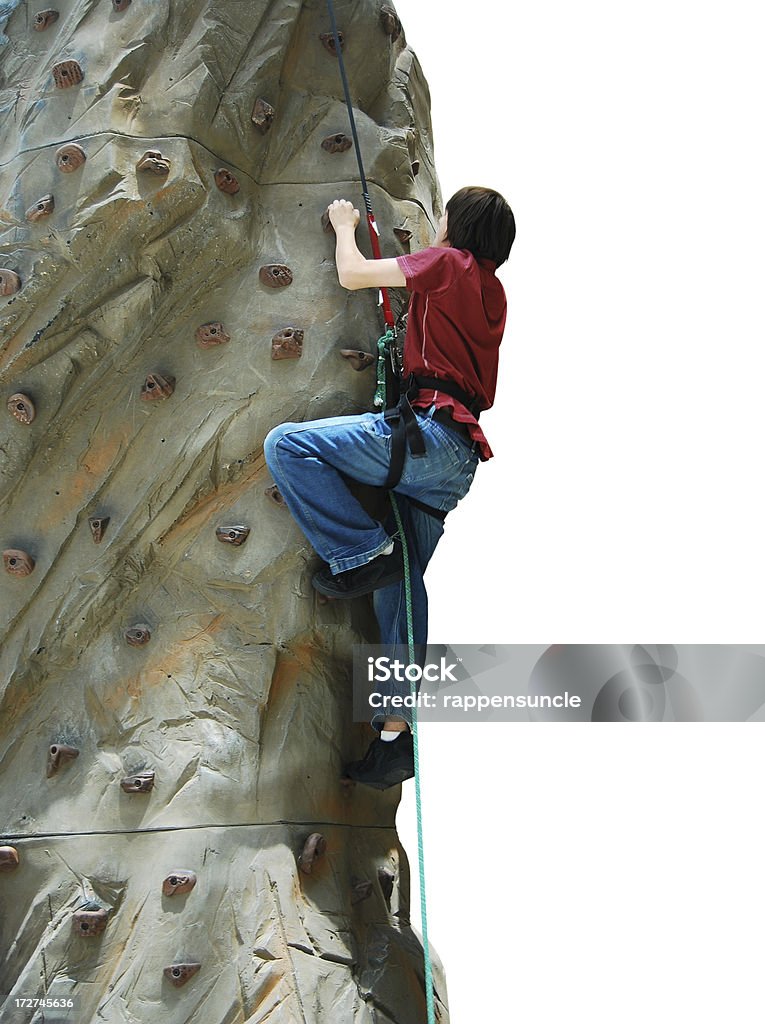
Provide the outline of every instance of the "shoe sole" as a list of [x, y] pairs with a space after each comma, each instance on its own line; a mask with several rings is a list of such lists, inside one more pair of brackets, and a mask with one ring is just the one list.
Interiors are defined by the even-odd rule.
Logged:
[[350, 775], [344, 777], [360, 784], [379, 790], [384, 790], [403, 783], [409, 779], [414, 777], [414, 772], [409, 769], [400, 769], [387, 776], [385, 780], [372, 781], [370, 780], [357, 779]]
[[368, 594], [403, 580], [405, 574], [401, 571], [389, 575], [372, 583], [357, 587], [350, 591], [346, 589], [335, 589], [323, 579], [319, 573], [315, 574], [312, 581], [314, 589], [326, 597], [337, 599], [350, 599]]

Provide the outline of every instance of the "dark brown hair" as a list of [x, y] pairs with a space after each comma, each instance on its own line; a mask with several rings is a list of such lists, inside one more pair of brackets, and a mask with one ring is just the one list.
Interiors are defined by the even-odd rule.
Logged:
[[515, 238], [515, 222], [513, 213], [507, 201], [497, 192], [489, 188], [470, 186], [461, 189], [450, 198], [446, 205], [447, 219], [447, 237], [451, 247], [469, 250], [476, 258], [489, 258], [498, 266], [506, 261]]

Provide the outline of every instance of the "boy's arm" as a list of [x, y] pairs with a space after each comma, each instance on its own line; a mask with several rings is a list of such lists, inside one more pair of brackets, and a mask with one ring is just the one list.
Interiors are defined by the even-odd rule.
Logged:
[[328, 213], [336, 235], [336, 264], [340, 286], [352, 290], [370, 287], [406, 287], [406, 278], [396, 259], [367, 260], [359, 250], [355, 240], [355, 231], [360, 219], [359, 211], [355, 209], [351, 203], [345, 200], [336, 200], [328, 207]]

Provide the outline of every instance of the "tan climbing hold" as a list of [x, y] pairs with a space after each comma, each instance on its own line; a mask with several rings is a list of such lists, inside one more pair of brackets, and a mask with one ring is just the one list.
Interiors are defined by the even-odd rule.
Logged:
[[9, 296], [14, 294], [20, 290], [21, 286], [21, 280], [18, 274], [12, 270], [4, 269], [0, 269], [0, 296]]
[[19, 864], [19, 856], [17, 850], [11, 846], [0, 846], [0, 872], [7, 872], [15, 870]]
[[70, 143], [59, 148], [56, 153], [56, 162], [59, 170], [65, 173], [71, 173], [75, 171], [84, 164], [87, 158], [84, 150], [78, 145], [74, 143]]
[[351, 148], [352, 144], [352, 139], [343, 133], [336, 133], [325, 138], [321, 144], [322, 149], [332, 154], [345, 152]]
[[360, 350], [341, 349], [340, 354], [351, 363], [352, 367], [357, 371], [362, 371], [373, 365], [376, 361], [376, 357], [370, 353]]
[[171, 872], [163, 881], [162, 890], [163, 895], [169, 897], [184, 894], [189, 892], [195, 887], [197, 879], [196, 874], [192, 871], [185, 869], [182, 869]]
[[180, 963], [166, 966], [163, 972], [165, 977], [176, 987], [181, 987], [187, 983], [201, 968], [201, 963]]
[[43, 219], [51, 214], [54, 209], [54, 198], [51, 193], [42, 197], [26, 210], [25, 217], [26, 221], [34, 222]]
[[29, 396], [22, 393], [16, 393], [11, 395], [7, 402], [8, 411], [21, 423], [28, 426], [34, 420], [36, 413], [34, 404]]
[[155, 773], [152, 771], [145, 771], [121, 779], [120, 784], [123, 791], [127, 793], [148, 793], [153, 789], [155, 780]]
[[254, 125], [264, 134], [270, 129], [275, 117], [275, 110], [264, 98], [260, 97], [256, 101], [252, 112], [251, 119]]
[[49, 9], [37, 13], [33, 20], [33, 28], [37, 31], [43, 31], [56, 22], [59, 18], [59, 12], [54, 9]]
[[33, 571], [35, 566], [35, 562], [31, 555], [24, 551], [19, 549], [6, 549], [3, 553], [4, 566], [7, 573], [17, 577], [28, 577]]
[[159, 176], [167, 176], [170, 171], [170, 161], [163, 157], [160, 151], [156, 150], [150, 150], [145, 152], [136, 165], [138, 172], [144, 172], [153, 174]]

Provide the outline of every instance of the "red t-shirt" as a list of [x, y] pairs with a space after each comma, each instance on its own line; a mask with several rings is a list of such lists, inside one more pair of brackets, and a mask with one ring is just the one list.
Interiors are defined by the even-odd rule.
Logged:
[[[397, 257], [411, 295], [403, 356], [403, 373], [448, 378], [469, 394], [477, 397], [483, 409], [491, 407], [495, 396], [499, 348], [505, 326], [507, 305], [504, 289], [495, 274], [496, 264], [489, 259], [476, 259], [469, 251], [446, 247], [431, 247], [416, 253]], [[445, 393], [431, 390], [422, 390], [412, 404], [419, 407], [451, 408], [454, 421], [468, 424], [471, 437], [479, 443], [481, 457], [488, 460], [493, 454], [480, 426], [464, 405]]]

